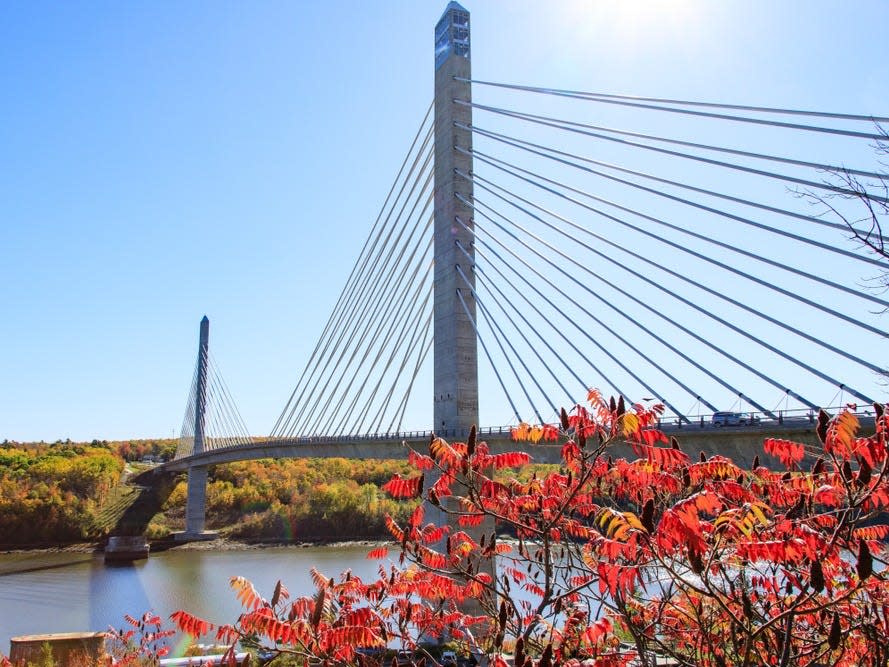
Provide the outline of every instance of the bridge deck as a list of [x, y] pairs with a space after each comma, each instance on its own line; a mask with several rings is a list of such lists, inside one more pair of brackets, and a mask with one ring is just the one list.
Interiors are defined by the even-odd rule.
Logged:
[[[161, 468], [172, 471], [183, 471], [191, 467], [262, 458], [336, 458], [359, 459], [395, 459], [406, 458], [410, 447], [425, 453], [431, 434], [430, 430], [368, 436], [320, 437], [271, 440], [265, 439], [248, 444], [208, 450], [199, 455], [184, 457], [164, 464]], [[709, 422], [660, 424], [666, 434], [676, 436], [687, 453], [695, 455], [700, 451], [728, 456], [741, 465], [749, 464], [755, 455], [762, 455], [762, 440], [771, 437], [794, 439], [812, 445], [817, 444], [814, 421], [806, 417], [793, 417], [782, 420], [765, 420], [753, 425], [718, 427]], [[494, 452], [513, 451], [524, 451], [529, 453], [537, 463], [556, 463], [560, 461], [561, 443], [546, 443], [536, 444], [512, 441], [510, 427], [482, 429], [478, 439], [486, 441]], [[628, 446], [622, 444], [612, 447], [615, 456], [633, 456]], [[873, 416], [859, 416], [863, 429], [873, 429]], [[456, 441], [466, 438], [466, 434], [449, 433], [441, 436]]]

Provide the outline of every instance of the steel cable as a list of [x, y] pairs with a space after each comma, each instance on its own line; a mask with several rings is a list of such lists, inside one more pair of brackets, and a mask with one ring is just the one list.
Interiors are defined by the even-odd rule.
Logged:
[[[348, 350], [348, 346], [357, 331], [362, 330], [367, 331], [373, 320], [368, 321], [367, 317], [372, 318], [379, 313], [379, 304], [373, 301], [374, 296], [378, 300], [380, 294], [384, 294], [389, 283], [395, 274], [394, 269], [390, 269], [390, 264], [400, 261], [404, 255], [391, 249], [393, 226], [374, 262], [373, 272], [368, 274], [363, 303], [356, 316], [354, 312], [349, 326], [341, 326], [337, 339], [325, 364], [310, 391], [309, 396], [315, 396], [319, 385], [330, 369], [330, 374], [323, 386], [328, 387], [332, 376], [340, 366]], [[289, 436], [293, 435], [303, 422], [303, 416], [308, 405], [312, 403], [317, 407], [318, 397], [313, 401], [309, 398], [303, 400], [304, 390], [298, 403], [302, 405], [298, 413], [294, 408], [293, 417], [288, 421], [291, 425], [284, 433]], [[411, 194], [401, 207], [396, 222], [400, 221], [409, 202], [413, 199], [415, 208], [425, 192], [429, 189], [432, 177], [432, 171], [424, 169], [426, 176], [425, 182], [415, 199], [413, 196], [419, 177], [411, 188]], [[394, 243], [400, 243], [407, 227], [402, 224]], [[407, 236], [406, 244], [419, 227], [419, 219]], [[330, 367], [336, 351], [341, 352], [331, 370]], [[431, 194], [425, 200], [424, 211], [431, 201]], [[385, 255], [381, 267], [378, 261]], [[431, 156], [431, 151], [426, 160], [427, 166]]]
[[[574, 351], [589, 364], [596, 373], [602, 376], [609, 385], [625, 398], [629, 398], [629, 394], [621, 390], [619, 386], [605, 373], [601, 370], [572, 342], [559, 329], [554, 327], [554, 330], [561, 335], [562, 339], [571, 346]], [[541, 298], [542, 298], [568, 322], [572, 325], [591, 342], [602, 350], [605, 354], [610, 356], [610, 354], [606, 349], [578, 324], [568, 316], [546, 296], [541, 292], [535, 288], [526, 280], [525, 282], [534, 289]], [[528, 268], [541, 278], [546, 280], [543, 276], [527, 263], [523, 262], [527, 268]], [[484, 217], [489, 220], [502, 229], [502, 227], [483, 212], [475, 210]], [[456, 219], [466, 230], [471, 231], [464, 221], [457, 217]], [[502, 247], [507, 248], [502, 243], [488, 232], [484, 230], [490, 236], [496, 240]], [[479, 228], [478, 220], [474, 220], [474, 228]], [[528, 250], [534, 251], [530, 246], [526, 246]], [[559, 294], [565, 294], [559, 290]], [[473, 205], [467, 203], [468, 207]]]
[[[371, 337], [377, 349], [368, 348], [364, 356], [357, 366], [352, 378], [344, 387], [342, 394], [345, 404], [345, 397], [349, 395], [360, 368], [364, 367], [364, 362], [372, 351], [374, 352], [370, 366], [366, 371], [363, 380], [355, 393], [356, 397], [363, 395], [367, 384], [376, 370], [381, 359], [385, 356], [389, 359], [380, 373], [381, 379], [385, 374], [397, 351], [406, 339], [402, 337], [398, 338], [394, 349], [387, 354], [390, 343], [403, 330], [402, 325], [411, 329], [415, 328], [422, 315], [423, 309], [418, 307], [422, 297], [424, 281], [416, 280], [423, 263], [419, 263], [415, 271], [409, 278], [405, 286], [406, 288], [416, 281], [416, 289], [404, 308], [404, 301], [398, 298], [393, 301], [399, 305], [399, 313], [397, 317], [382, 317], [380, 324], [388, 326], [384, 334], [380, 327]], [[341, 434], [349, 417], [348, 411], [338, 426], [332, 428], [332, 419], [328, 419], [323, 432], [330, 434]], [[367, 401], [371, 402], [377, 397], [373, 391]], [[427, 290], [427, 301], [431, 285]], [[358, 433], [354, 427], [351, 433]]]
[[[781, 386], [769, 377], [678, 322], [667, 317], [649, 305], [643, 300], [635, 300], [640, 306], [714, 350], [768, 383], [782, 390], [791, 390]], [[591, 272], [581, 264], [547, 244], [544, 244], [586, 272], [598, 279], [609, 287], [629, 298], [633, 299], [632, 295], [618, 285], [597, 274]], [[591, 295], [596, 295], [595, 291], [576, 279], [559, 266], [550, 260], [543, 260]], [[485, 218], [489, 220], [502, 231], [531, 251], [539, 253], [492, 218], [483, 212], [479, 211]], [[670, 295], [675, 296], [672, 292], [639, 274], [622, 267], [636, 276]], [[768, 413], [767, 409], [742, 392], [737, 392], [749, 402], [763, 412]], [[792, 391], [793, 396], [809, 407], [817, 409], [816, 405]], [[511, 253], [533, 271], [535, 270], [515, 254]], [[511, 224], [515, 224], [504, 216], [499, 216]], [[545, 277], [535, 271], [536, 275], [546, 281]], [[497, 240], [496, 237], [487, 232], [492, 239]], [[674, 298], [682, 299], [677, 294]], [[503, 245], [504, 249], [510, 250]]]
[[[398, 368], [393, 375], [392, 383], [385, 395], [385, 400], [381, 403], [375, 417], [371, 419], [368, 433], [379, 432], [385, 415], [391, 400], [394, 395], [398, 381], [404, 378], [402, 374], [418, 344], [421, 352], [431, 332], [432, 312], [431, 303], [431, 291], [422, 310], [429, 310], [427, 317], [422, 326], [414, 328], [409, 345], [406, 348]], [[401, 424], [398, 414], [402, 411], [400, 402], [394, 412], [388, 431], [391, 431], [397, 421], [399, 431]], [[408, 386], [412, 386], [416, 371], [408, 382]], [[383, 379], [381, 375], [380, 384]]]
[[[504, 110], [498, 110], [493, 107], [483, 107], [487, 110], [505, 116], [527, 121], [540, 125], [563, 130], [589, 137], [617, 143], [623, 145], [699, 162], [792, 183], [810, 188], [820, 189], [848, 196], [855, 196], [883, 203], [889, 202], [887, 197], [848, 189], [822, 182], [815, 181], [723, 161], [618, 138], [582, 129], [587, 125], [567, 121], [546, 119], [539, 116]], [[477, 106], [469, 102], [455, 100], [454, 102]], [[826, 169], [838, 169], [833, 166]]]
[[458, 104], [489, 112], [525, 120], [536, 120], [554, 123], [554, 127], [565, 125], [654, 141], [740, 156], [755, 159], [775, 162], [832, 173], [842, 173], [881, 180], [886, 174], [842, 166], [817, 163], [791, 158], [736, 149], [724, 146], [717, 146], [670, 138], [567, 120], [485, 105], [464, 100], [454, 100]]
[[[564, 392], [569, 403], [577, 402], [558, 376], [525, 334], [523, 328], [518, 325], [501, 302], [502, 298], [522, 320], [527, 328], [535, 334], [540, 341], [566, 368], [570, 368], [565, 360], [555, 350], [541, 333], [528, 319], [522, 312], [493, 281], [489, 280], [482, 266], [476, 264], [475, 269], [476, 279], [495, 297], [493, 300], [500, 310], [536, 357], [541, 364], [549, 373], [551, 378], [559, 385], [560, 389]], [[514, 286], [496, 267], [491, 267], [518, 293]], [[458, 247], [469, 260], [469, 255], [458, 239], [457, 243]], [[476, 249], [484, 259], [485, 254]], [[497, 294], [495, 296], [492, 290], [496, 290]], [[585, 391], [586, 386], [581, 383]]]
[[[585, 162], [599, 164], [598, 161], [517, 139], [506, 138], [502, 135], [475, 127], [471, 128], [458, 122], [458, 124], [475, 132], [514, 147], [592, 174], [674, 201], [773, 233], [852, 259], [877, 266], [884, 270], [888, 267], [886, 262], [846, 250], [777, 228], [734, 214], [690, 200], [644, 186], [558, 157], [562, 155]], [[550, 151], [553, 155], [541, 152], [535, 149]]]
[[492, 368], [511, 407], [518, 424], [523, 422], [523, 421], [515, 405], [509, 392], [506, 387], [492, 358], [484, 340], [480, 335], [475, 319], [472, 316], [466, 303], [461, 290], [457, 288], [457, 295], [467, 317], [475, 333], [478, 340], [481, 344], [491, 367]]
[[[885, 140], [885, 135], [843, 129], [784, 122], [764, 119], [668, 107], [629, 101], [623, 98], [615, 99], [592, 93], [581, 93], [508, 84], [504, 84], [454, 77], [458, 80], [483, 85], [541, 93], [602, 103], [702, 117], [806, 131], [839, 135], [872, 140]], [[827, 117], [874, 122], [886, 122], [886, 117], [831, 114], [827, 112], [808, 112], [808, 115], [815, 115]], [[774, 110], [773, 113], [795, 113], [800, 114], [806, 112], [787, 110]], [[755, 109], [763, 112], [769, 108], [760, 107]]]
[[[407, 270], [413, 265], [414, 276], [419, 271], [422, 260], [422, 255], [414, 262], [423, 240], [422, 233], [416, 237], [414, 249], [409, 254], [398, 249], [392, 249], [391, 254], [401, 260], [401, 271], [397, 274], [394, 269], [385, 272], [384, 285], [377, 292], [379, 296], [370, 312], [368, 318], [364, 318], [362, 325], [353, 329], [340, 357], [320, 391], [309, 396], [316, 396], [308, 410], [310, 415], [323, 400], [331, 381], [335, 379], [334, 390], [342, 383], [342, 375], [350, 372], [354, 359], [369, 338], [372, 342], [385, 322], [385, 315], [402, 294], [396, 290], [406, 291], [410, 285]], [[405, 244], [409, 243], [419, 231], [423, 231], [429, 228], [429, 221], [421, 228], [420, 223], [431, 200], [427, 199], [424, 207], [413, 228], [405, 240]], [[319, 425], [320, 416], [313, 424], [306, 419], [297, 423], [297, 427], [305, 430], [304, 434], [308, 434]], [[367, 347], [359, 367], [371, 349]], [[334, 374], [341, 368], [341, 375], [337, 379]], [[431, 244], [431, 239], [427, 244], [427, 249]], [[327, 402], [333, 401], [332, 396]]]
[[[743, 256], [808, 279], [829, 287], [872, 302], [883, 308], [889, 308], [889, 301], [869, 293], [859, 291], [781, 262], [773, 260], [740, 248], [735, 244], [729, 244], [625, 206], [543, 176], [504, 161], [472, 151], [471, 153], [485, 163], [515, 178], [523, 181], [592, 212], [604, 215], [597, 209], [566, 195], [562, 192], [546, 186], [521, 174], [528, 174], [540, 180], [633, 215]], [[619, 218], [609, 218], [624, 226], [657, 239], [662, 237], [652, 235], [648, 232]], [[458, 147], [459, 152], [470, 153]], [[473, 178], [482, 178], [474, 174]]]
[[[649, 284], [666, 293], [690, 307], [718, 322], [724, 326], [738, 333], [813, 374], [823, 380], [835, 386], [844, 384], [788, 354], [739, 327], [716, 315], [649, 278], [632, 270], [621, 264], [617, 265]], [[528, 231], [523, 229], [525, 233], [536, 241], [546, 246], [594, 277], [599, 277], [581, 264]], [[861, 400], [871, 403], [874, 401], [862, 393], [849, 388], [851, 393]], [[498, 213], [496, 214], [518, 228], [522, 228], [509, 218]], [[586, 246], [592, 252], [612, 262], [606, 255]]]
[[281, 433], [286, 430], [288, 417], [294, 400], [299, 401], [296, 396], [306, 374], [310, 368], [317, 368], [317, 364], [313, 365], [321, 347], [322, 342], [326, 340], [330, 332], [338, 329], [345, 315], [349, 310], [348, 303], [352, 302], [356, 287], [360, 282], [368, 261], [390, 218], [394, 205], [404, 192], [404, 188], [433, 135], [432, 127], [428, 130], [422, 143], [416, 153], [415, 157], [389, 212], [384, 219], [383, 215], [401, 178], [429, 118], [434, 105], [430, 104], [377, 216], [370, 233], [338, 299], [317, 343], [290, 397], [272, 429], [272, 434]]
[[526, 399], [541, 425], [545, 422], [513, 364], [503, 345], [504, 338], [508, 346], [517, 359], [522, 365], [525, 371], [535, 384], [546, 401], [550, 403], [554, 414], [558, 414], [558, 410], [543, 390], [533, 373], [531, 373], [521, 356], [516, 351], [510, 340], [506, 337], [496, 320], [492, 319], [485, 305], [479, 300], [477, 292], [458, 264], [456, 268], [480, 309], [483, 317], [491, 329], [492, 334]]
[[[413, 373], [406, 387], [399, 405], [396, 409], [397, 417], [397, 428], [400, 430], [409, 398], [415, 381], [423, 364], [429, 353], [432, 347], [433, 341], [430, 335], [431, 327], [427, 327], [423, 343], [421, 345], [421, 351], [417, 358]], [[389, 430], [396, 426], [396, 417], [390, 423]]]
[[[712, 295], [786, 330], [821, 346], [876, 373], [883, 372], [879, 366], [842, 350], [826, 342], [776, 318], [770, 316], [702, 283], [680, 273], [589, 230], [510, 191], [494, 186], [506, 192], [512, 197], [588, 235], [621, 251], [642, 262], [653, 266]], [[673, 242], [643, 230], [637, 230], [674, 248], [752, 281], [776, 292], [845, 321], [850, 324], [881, 337], [889, 336], [889, 332], [885, 332], [814, 301], [793, 293], [788, 290]], [[592, 247], [582, 243], [580, 240], [512, 202], [485, 185], [486, 180], [476, 176], [475, 181], [482, 188], [546, 226], [592, 251]], [[629, 223], [596, 209], [590, 209], [598, 214], [611, 220], [632, 227]]]
[[[567, 320], [572, 322], [580, 332], [616, 364], [643, 386], [646, 390], [654, 395], [678, 416], [687, 421], [684, 415], [664, 397], [663, 393], [656, 390], [626, 365], [621, 360], [570, 318], [562, 310], [558, 309], [561, 315]], [[535, 270], [535, 274], [543, 279], [560, 294], [581, 310], [601, 327], [630, 348], [637, 354], [689, 392], [694, 393], [681, 382], [665, 371], [662, 367], [631, 343], [624, 337], [597, 317]], [[521, 227], [475, 197], [473, 202], [480, 203], [488, 209], [520, 229]], [[473, 206], [473, 210], [480, 213], [484, 216], [488, 217], [484, 212]], [[630, 399], [629, 395], [623, 394], [625, 398]], [[566, 275], [579, 284], [574, 278]]]
[[[393, 257], [393, 252], [386, 252], [394, 231], [400, 221], [407, 203], [411, 201], [420, 178], [424, 172], [425, 166], [417, 174], [395, 220], [378, 251], [356, 298], [360, 303], [360, 307], [352, 306], [349, 310], [351, 317], [348, 325], [341, 323], [338, 328], [339, 332], [335, 341], [328, 341], [319, 360], [327, 358], [318, 375], [311, 391], [315, 391], [327, 372], [336, 352], [351, 333], [362, 326], [363, 318], [369, 314], [373, 316], [372, 300], [378, 292], [379, 283]], [[301, 419], [305, 406], [303, 399], [311, 381], [311, 375], [287, 420], [287, 427], [283, 432], [292, 435]], [[388, 223], [394, 208], [404, 191], [405, 182], [386, 219]], [[425, 184], [418, 197], [428, 188], [432, 175], [429, 169]], [[429, 150], [424, 164], [428, 166], [432, 154]], [[405, 229], [403, 224], [397, 238], [400, 239]], [[383, 269], [378, 269], [381, 258], [383, 258]], [[297, 409], [300, 404], [304, 405], [297, 414]], [[356, 307], [358, 314], [355, 318]], [[329, 349], [332, 342], [333, 348]]]

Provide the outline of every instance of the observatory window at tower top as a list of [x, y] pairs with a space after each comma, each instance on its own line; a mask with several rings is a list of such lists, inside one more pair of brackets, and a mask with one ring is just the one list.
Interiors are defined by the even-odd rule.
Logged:
[[435, 64], [436, 70], [452, 54], [458, 56], [469, 58], [470, 54], [470, 40], [469, 15], [457, 2], [451, 2], [436, 27], [435, 34]]

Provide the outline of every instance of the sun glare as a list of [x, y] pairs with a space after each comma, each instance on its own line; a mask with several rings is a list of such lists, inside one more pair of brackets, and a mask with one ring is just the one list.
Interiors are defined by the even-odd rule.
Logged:
[[581, 38], [592, 39], [607, 36], [622, 47], [637, 53], [655, 48], [666, 38], [682, 33], [684, 39], [694, 39], [699, 29], [699, 18], [704, 9], [699, 0], [567, 0], [551, 4], [549, 9], [563, 21], [581, 33]]

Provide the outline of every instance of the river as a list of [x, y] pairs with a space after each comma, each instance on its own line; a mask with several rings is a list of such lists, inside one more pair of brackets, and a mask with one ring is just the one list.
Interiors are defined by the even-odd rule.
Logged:
[[111, 626], [122, 627], [124, 614], [138, 616], [150, 609], [166, 620], [173, 611], [183, 609], [216, 623], [233, 623], [242, 610], [228, 584], [230, 577], [238, 575], [248, 578], [263, 596], [270, 598], [277, 580], [281, 578], [293, 597], [314, 594], [314, 588], [309, 571], [312, 566], [330, 577], [348, 569], [365, 580], [376, 578], [378, 562], [366, 559], [366, 552], [373, 547], [349, 545], [318, 547], [280, 547], [234, 551], [171, 550], [152, 554], [149, 559], [126, 565], [105, 566], [101, 554], [75, 553], [32, 553], [0, 554], [0, 653], [8, 654], [10, 637], [28, 634], [104, 630]]

